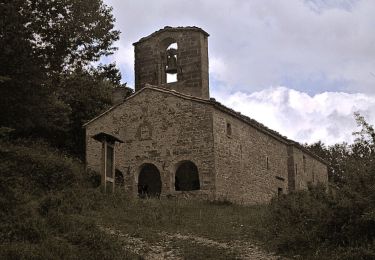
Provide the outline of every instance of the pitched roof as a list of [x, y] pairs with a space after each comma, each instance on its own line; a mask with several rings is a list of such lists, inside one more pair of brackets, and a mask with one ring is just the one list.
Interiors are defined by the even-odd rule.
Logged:
[[178, 27], [174, 27], [166, 26], [164, 28], [154, 32], [151, 34], [147, 36], [142, 38], [138, 41], [132, 44], [135, 45], [144, 41], [154, 36], [163, 32], [169, 31], [172, 32], [187, 31], [185, 30], [196, 31], [203, 33], [205, 36], [209, 36], [209, 34], [207, 32], [200, 28], [195, 26]]
[[192, 96], [178, 92], [177, 91], [155, 86], [149, 84], [145, 84], [145, 86], [140, 90], [131, 95], [122, 102], [122, 103], [115, 105], [106, 111], [89, 121], [84, 124], [83, 127], [87, 126], [94, 121], [98, 119], [113, 110], [117, 107], [123, 104], [128, 100], [133, 98], [143, 92], [149, 90], [161, 92], [173, 95], [181, 98], [211, 105], [215, 108], [227, 114], [229, 114], [260, 131], [266, 134], [287, 145], [291, 145], [296, 147], [300, 149], [304, 152], [308, 154], [325, 164], [327, 164], [327, 162], [318, 156], [316, 155], [299, 143], [288, 138], [282, 135], [278, 132], [269, 128], [261, 123], [232, 109], [225, 106], [211, 97], [209, 100]]
[[103, 142], [105, 140], [112, 143], [119, 142], [119, 143], [123, 143], [124, 142], [115, 136], [104, 132], [101, 132], [93, 136], [92, 137], [92, 138], [100, 142]]

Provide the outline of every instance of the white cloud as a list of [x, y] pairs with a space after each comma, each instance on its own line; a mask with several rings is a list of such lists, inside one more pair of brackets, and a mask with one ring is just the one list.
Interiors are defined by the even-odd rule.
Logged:
[[272, 87], [260, 91], [249, 94], [239, 91], [231, 94], [221, 92], [212, 94], [218, 101], [258, 121], [288, 137], [297, 141], [312, 143], [320, 140], [327, 144], [335, 144], [343, 141], [352, 142], [353, 140], [352, 132], [356, 129], [356, 123], [352, 114], [358, 111], [367, 118], [368, 122], [375, 123], [375, 96], [370, 96], [362, 94], [351, 94], [339, 92], [326, 92], [312, 96], [305, 93], [284, 87]]
[[[290, 0], [286, 1], [272, 0], [238, 0], [234, 1], [196, 0], [188, 0], [174, 1], [170, 0], [150, 1], [146, 0], [124, 1], [106, 0], [107, 3], [114, 6], [114, 13], [117, 20], [117, 26], [122, 32], [120, 48], [132, 49], [131, 43], [165, 26], [193, 25], [200, 26], [211, 34], [209, 41], [211, 64], [210, 71], [216, 80], [225, 81], [233, 89], [250, 92], [259, 90], [272, 85], [286, 85], [313, 94], [328, 90], [337, 91], [375, 93], [375, 59], [375, 35], [373, 31], [375, 24], [375, 0], [336, 0], [332, 1], [314, 0]], [[133, 81], [133, 70], [126, 66], [124, 74], [128, 81]], [[132, 63], [132, 61], [125, 61], [123, 57], [132, 58], [127, 55], [120, 57], [119, 63]]]
[[[237, 0], [227, 1], [205, 0], [163, 0], [153, 1], [145, 0], [129, 1], [103, 0], [114, 7], [114, 14], [117, 20], [116, 27], [122, 32], [118, 52], [113, 58], [120, 67], [124, 78], [130, 85], [134, 84], [134, 57], [132, 43], [167, 25], [174, 26], [183, 26], [192, 25], [201, 27], [209, 33], [210, 89], [212, 95], [225, 104], [248, 115], [287, 136], [302, 142], [312, 142], [320, 139], [329, 144], [344, 141], [351, 141], [351, 134], [356, 126], [352, 113], [359, 110], [371, 123], [375, 123], [375, 58], [375, 0], [290, 0], [286, 1], [274, 0]], [[268, 86], [288, 86], [270, 88]]]

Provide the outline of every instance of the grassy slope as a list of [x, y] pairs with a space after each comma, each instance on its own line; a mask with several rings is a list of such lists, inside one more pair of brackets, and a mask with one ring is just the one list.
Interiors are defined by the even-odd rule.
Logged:
[[[282, 237], [274, 232], [280, 220], [271, 215], [270, 207], [264, 206], [245, 207], [226, 203], [169, 199], [162, 200], [152, 199], [141, 200], [128, 198], [121, 193], [104, 194], [94, 185], [97, 181], [97, 176], [86, 173], [82, 163], [56, 151], [41, 143], [21, 141], [11, 143], [0, 140], [0, 225], [0, 259], [139, 259], [138, 255], [125, 247], [119, 238], [103, 231], [102, 227], [106, 227], [154, 245], [165, 238], [166, 234], [182, 234], [188, 239], [171, 239], [167, 245], [170, 250], [178, 249], [179, 255], [189, 259], [231, 259], [240, 257], [239, 253], [228, 249], [197, 243], [190, 239], [189, 236], [201, 237], [232, 245], [238, 242], [250, 242], [271, 250], [277, 249], [286, 254], [299, 254], [301, 259], [352, 259], [353, 254], [345, 248], [341, 248], [341, 257], [337, 258], [333, 248], [322, 245], [310, 245], [310, 252], [301, 247], [291, 250], [279, 247], [288, 242], [295, 244], [293, 239], [298, 239], [293, 223], [287, 225]], [[371, 256], [357, 259], [371, 259], [372, 252], [360, 254]], [[279, 205], [281, 211], [293, 204]], [[310, 210], [306, 216], [314, 216], [320, 212], [311, 215]]]
[[[248, 241], [259, 244], [260, 242], [265, 240], [264, 215], [267, 212], [265, 206], [244, 207], [227, 204], [220, 204], [202, 201], [196, 201], [169, 199], [162, 200], [154, 199], [139, 200], [130, 199], [120, 194], [116, 194], [107, 198], [107, 202], [100, 210], [92, 211], [87, 216], [104, 226], [115, 228], [123, 233], [130, 234], [134, 237], [138, 237], [150, 243], [156, 243], [160, 240], [167, 234], [177, 234], [190, 235], [207, 238], [218, 242], [231, 243], [235, 240]], [[172, 242], [171, 246], [179, 249], [187, 259], [222, 259], [231, 259], [237, 255], [229, 250], [219, 250], [208, 246], [198, 245], [192, 241], [188, 240], [177, 240]]]
[[[161, 233], [180, 234], [192, 234], [221, 241], [231, 241], [236, 238], [249, 241], [263, 240], [264, 226], [263, 222], [264, 207], [241, 207], [228, 204], [217, 204], [199, 201], [174, 200], [147, 200], [129, 199], [120, 193], [107, 195], [102, 193], [99, 188], [93, 188], [94, 177], [85, 174], [83, 164], [39, 142], [22, 141], [10, 143], [0, 140], [0, 186], [1, 208], [6, 209], [0, 213], [0, 259], [97, 259], [132, 259], [137, 256], [125, 250], [117, 239], [101, 231], [100, 226], [109, 226], [123, 232], [150, 242], [157, 242]], [[179, 248], [183, 255], [188, 258], [212, 259], [216, 257], [235, 258], [234, 253], [195, 244], [188, 241], [175, 241], [169, 246]]]
[[95, 222], [82, 217], [82, 213], [97, 206], [91, 199], [102, 195], [96, 191], [88, 188], [88, 183], [85, 183], [82, 164], [50, 148], [44, 144], [32, 142], [25, 142], [11, 143], [0, 141], [0, 206], [1, 210], [0, 215], [0, 259], [121, 259], [135, 257], [131, 253], [124, 251], [121, 246], [116, 240], [100, 231]]

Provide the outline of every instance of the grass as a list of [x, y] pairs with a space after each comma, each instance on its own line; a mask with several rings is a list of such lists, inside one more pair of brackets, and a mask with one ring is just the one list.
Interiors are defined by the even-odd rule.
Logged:
[[[131, 259], [137, 256], [123, 249], [121, 244], [113, 237], [102, 232], [94, 221], [83, 217], [82, 212], [87, 211], [100, 205], [94, 198], [102, 195], [96, 190], [89, 187], [82, 163], [49, 147], [45, 144], [33, 141], [24, 141], [10, 142], [0, 141], [0, 205], [1, 209], [0, 214], [0, 259]], [[87, 194], [85, 198], [82, 194]]]
[[[124, 247], [122, 241], [115, 236], [104, 232], [100, 227], [110, 227], [125, 234], [139, 238], [153, 245], [163, 239], [163, 234], [190, 234], [219, 241], [230, 241], [234, 239], [257, 240], [262, 234], [262, 221], [265, 210], [261, 207], [242, 207], [229, 204], [212, 203], [204, 201], [197, 201], [170, 199], [130, 199], [121, 193], [109, 194], [102, 193], [100, 188], [95, 188], [95, 176], [85, 172], [83, 163], [50, 147], [45, 143], [27, 140], [9, 142], [0, 140], [0, 207], [5, 210], [0, 212], [0, 259], [137, 259], [139, 256]], [[166, 246], [179, 248], [179, 254], [188, 259], [219, 259], [223, 257], [230, 259], [237, 256], [231, 251], [183, 240], [184, 241], [173, 241]]]
[[230, 250], [219, 248], [193, 243], [189, 241], [173, 241], [170, 248], [176, 248], [180, 251], [184, 259], [211, 259], [220, 260], [239, 259], [240, 256], [234, 252]]
[[254, 206], [222, 205], [206, 201], [193, 200], [163, 199], [146, 199], [142, 200], [136, 199], [131, 199], [121, 194], [117, 194], [109, 197], [107, 201], [100, 210], [91, 212], [91, 217], [103, 223], [109, 223], [131, 234], [137, 234], [148, 239], [152, 239], [152, 234], [163, 232], [172, 233], [191, 234], [225, 242], [235, 240], [258, 241], [265, 240], [265, 225], [264, 221], [267, 210], [265, 206]]
[[[19, 141], [10, 143], [0, 140], [0, 226], [0, 259], [141, 259], [141, 255], [147, 252], [147, 245], [159, 245], [163, 240], [165, 250], [171, 250], [185, 259], [238, 259], [240, 252], [225, 247], [199, 242], [201, 238], [227, 244], [245, 243], [250, 242], [272, 251], [276, 250], [288, 256], [300, 255], [298, 259], [373, 259], [375, 243], [364, 246], [334, 245], [331, 241], [315, 242], [316, 233], [323, 238], [325, 233], [320, 235], [318, 227], [326, 227], [322, 220], [330, 211], [329, 205], [307, 193], [292, 194], [283, 200], [275, 200], [271, 205], [243, 206], [226, 203], [171, 198], [159, 199], [145, 199], [129, 198], [118, 190], [113, 194], [104, 194], [97, 186], [97, 179], [95, 174], [85, 172], [83, 163], [39, 142]], [[145, 242], [141, 251], [137, 251], [125, 246], [129, 237], [138, 239]], [[103, 227], [128, 235], [121, 238], [113, 234], [103, 231]], [[185, 239], [176, 239], [176, 234], [183, 235]]]

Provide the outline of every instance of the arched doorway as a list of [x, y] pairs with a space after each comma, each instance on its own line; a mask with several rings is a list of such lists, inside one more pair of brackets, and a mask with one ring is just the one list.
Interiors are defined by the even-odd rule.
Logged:
[[160, 173], [156, 166], [152, 164], [148, 163], [142, 166], [139, 174], [138, 181], [138, 194], [141, 198], [148, 197], [155, 197], [160, 195], [161, 191], [161, 180]]
[[175, 180], [175, 190], [178, 191], [185, 191], [198, 190], [200, 189], [200, 185], [198, 169], [196, 165], [193, 162], [189, 161], [184, 161], [180, 163], [179, 164], [176, 171]]
[[124, 176], [122, 172], [118, 169], [115, 169], [115, 185], [121, 187], [123, 187], [125, 182], [124, 180]]

